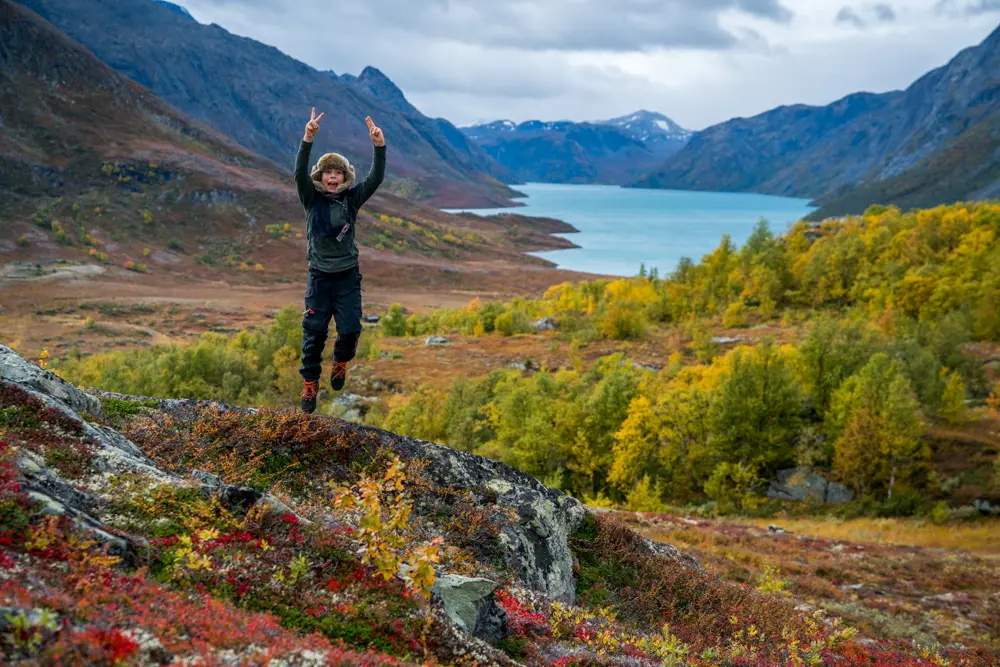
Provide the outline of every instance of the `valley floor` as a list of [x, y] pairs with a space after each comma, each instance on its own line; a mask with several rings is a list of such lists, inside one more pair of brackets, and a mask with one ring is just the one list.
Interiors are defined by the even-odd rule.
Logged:
[[[44, 349], [56, 356], [75, 348], [84, 353], [150, 345], [191, 342], [206, 331], [231, 332], [254, 326], [266, 326], [277, 309], [302, 304], [306, 274], [304, 260], [298, 266], [285, 268], [281, 279], [255, 284], [252, 280], [214, 279], [182, 276], [176, 273], [142, 275], [117, 267], [64, 263], [45, 265], [44, 272], [36, 277], [24, 264], [8, 263], [0, 277], [0, 339], [32, 357]], [[484, 300], [505, 300], [518, 296], [539, 296], [549, 287], [562, 282], [590, 279], [594, 276], [535, 265], [522, 265], [506, 260], [455, 262], [416, 257], [363, 256], [362, 263], [365, 315], [385, 313], [391, 303], [400, 302], [408, 312], [425, 312], [444, 307], [462, 307], [478, 296]], [[84, 326], [88, 316], [95, 321], [89, 328]]]
[[936, 526], [931, 523], [896, 519], [843, 521], [817, 519], [752, 521], [711, 520], [663, 514], [614, 513], [648, 538], [675, 546], [693, 555], [707, 570], [723, 578], [794, 599], [804, 611], [821, 609], [832, 616], [840, 617], [867, 636], [891, 640], [907, 639], [924, 646], [954, 643], [997, 650], [1000, 633], [1000, 533], [995, 522], [963, 526]]

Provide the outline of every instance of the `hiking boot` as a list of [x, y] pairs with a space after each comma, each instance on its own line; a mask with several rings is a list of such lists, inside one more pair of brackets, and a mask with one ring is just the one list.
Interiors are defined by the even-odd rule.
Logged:
[[334, 391], [340, 391], [345, 385], [347, 377], [347, 362], [336, 362], [335, 360], [331, 376], [331, 385]]
[[318, 388], [318, 381], [314, 380], [304, 380], [300, 405], [303, 412], [310, 413], [314, 412], [316, 405], [316, 400]]

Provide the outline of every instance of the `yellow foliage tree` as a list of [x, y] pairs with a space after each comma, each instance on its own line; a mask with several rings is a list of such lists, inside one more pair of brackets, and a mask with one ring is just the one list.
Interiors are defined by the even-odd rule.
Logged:
[[419, 594], [428, 599], [435, 580], [434, 564], [439, 560], [439, 553], [443, 540], [437, 537], [429, 543], [414, 545], [408, 527], [412, 504], [405, 491], [405, 464], [396, 456], [389, 467], [380, 477], [365, 475], [351, 488], [338, 488], [334, 503], [336, 508], [357, 513], [359, 530], [355, 533], [361, 542], [361, 557], [365, 564], [373, 565], [385, 580], [399, 575]]
[[960, 426], [968, 420], [968, 411], [965, 404], [966, 394], [966, 387], [962, 376], [956, 371], [947, 374], [947, 381], [943, 391], [940, 412], [941, 418], [951, 426]]

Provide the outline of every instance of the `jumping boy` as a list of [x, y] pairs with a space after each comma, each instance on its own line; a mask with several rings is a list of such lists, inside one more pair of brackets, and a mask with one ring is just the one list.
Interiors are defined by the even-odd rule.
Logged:
[[361, 275], [355, 238], [355, 227], [358, 211], [375, 192], [384, 179], [386, 149], [383, 133], [368, 116], [365, 120], [374, 146], [374, 157], [369, 173], [360, 184], [355, 184], [355, 169], [343, 155], [327, 152], [309, 171], [308, 167], [312, 142], [324, 113], [317, 116], [314, 107], [297, 153], [294, 176], [299, 197], [305, 212], [307, 231], [307, 255], [309, 267], [303, 323], [301, 410], [311, 413], [315, 410], [319, 379], [322, 373], [322, 356], [331, 317], [335, 320], [337, 336], [334, 346], [331, 385], [336, 392], [343, 388], [347, 377], [347, 363], [354, 358], [362, 327]]

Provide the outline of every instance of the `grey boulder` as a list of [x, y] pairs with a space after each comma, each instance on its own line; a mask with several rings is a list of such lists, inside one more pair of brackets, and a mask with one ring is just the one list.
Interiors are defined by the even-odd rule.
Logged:
[[474, 636], [489, 642], [496, 642], [506, 634], [507, 622], [506, 612], [498, 605], [492, 594], [497, 586], [496, 582], [481, 578], [471, 578], [453, 574], [442, 574], [437, 576], [432, 592], [433, 596], [441, 602], [445, 613], [453, 625]]

